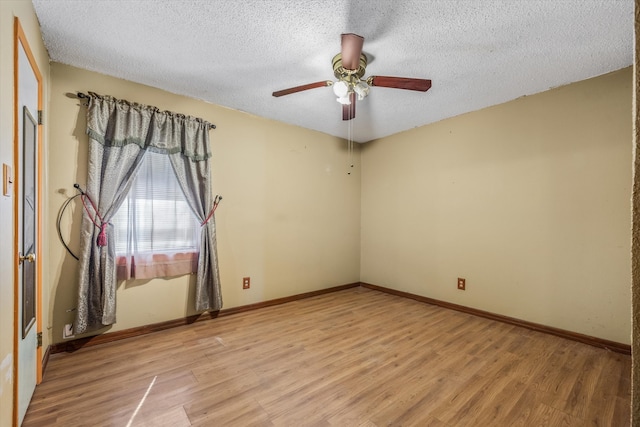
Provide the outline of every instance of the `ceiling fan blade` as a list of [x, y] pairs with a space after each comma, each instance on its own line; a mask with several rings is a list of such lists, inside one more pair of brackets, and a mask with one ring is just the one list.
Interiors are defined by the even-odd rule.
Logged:
[[275, 97], [278, 97], [295, 93], [315, 88], [331, 86], [330, 85], [334, 82], [330, 81], [322, 81], [290, 88], [274, 92], [271, 94]]
[[359, 68], [360, 58], [362, 51], [364, 40], [364, 38], [358, 35], [351, 33], [346, 33], [341, 35], [342, 39], [341, 44], [341, 55], [343, 68], [349, 70], [356, 70]]
[[351, 104], [344, 104], [342, 109], [343, 115], [343, 120], [346, 121], [350, 120], [354, 118], [355, 118], [356, 100], [357, 99], [356, 94], [353, 92], [349, 94], [349, 97]]
[[377, 76], [372, 76], [367, 80], [371, 86], [375, 86], [393, 88], [427, 92], [426, 91], [431, 88], [431, 80], [399, 77]]

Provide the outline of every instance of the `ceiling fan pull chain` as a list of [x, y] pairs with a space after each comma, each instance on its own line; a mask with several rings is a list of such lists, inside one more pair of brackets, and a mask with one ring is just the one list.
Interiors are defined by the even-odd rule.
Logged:
[[348, 161], [348, 175], [351, 175], [351, 170], [353, 167], [353, 140], [352, 136], [353, 132], [353, 120], [349, 120], [348, 123], [348, 137], [347, 141]]
[[[350, 154], [349, 158], [350, 168], [353, 168], [353, 149], [354, 145], [353, 136], [353, 120], [349, 120], [350, 138]], [[355, 104], [354, 103], [351, 108], [355, 108]]]
[[[352, 148], [351, 143], [351, 139], [349, 138], [347, 142], [347, 153], [348, 153], [347, 157], [348, 163], [351, 163]], [[352, 174], [351, 173], [350, 168], [348, 168], [348, 175]]]
[[[348, 157], [347, 155], [348, 166], [351, 161], [351, 145], [352, 133], [351, 135], [352, 130], [351, 125], [351, 121], [348, 121], [348, 134], [347, 147]], [[350, 176], [351, 172], [350, 169], [348, 168], [348, 173]]]

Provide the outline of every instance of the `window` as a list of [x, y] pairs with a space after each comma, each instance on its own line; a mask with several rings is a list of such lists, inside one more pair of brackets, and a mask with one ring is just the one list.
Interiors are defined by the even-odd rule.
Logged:
[[143, 160], [138, 173], [127, 197], [111, 221], [115, 226], [118, 279], [145, 279], [155, 277], [172, 276], [193, 273], [197, 268], [197, 254], [199, 245], [200, 225], [187, 203], [181, 190], [167, 155], [148, 152]]

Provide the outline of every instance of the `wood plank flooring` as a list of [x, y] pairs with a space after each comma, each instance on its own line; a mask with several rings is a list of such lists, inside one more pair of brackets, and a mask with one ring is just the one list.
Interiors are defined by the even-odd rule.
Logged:
[[226, 317], [76, 351], [52, 355], [43, 383], [37, 387], [23, 426], [338, 426], [629, 426], [630, 409], [630, 356], [364, 288], [351, 289]]

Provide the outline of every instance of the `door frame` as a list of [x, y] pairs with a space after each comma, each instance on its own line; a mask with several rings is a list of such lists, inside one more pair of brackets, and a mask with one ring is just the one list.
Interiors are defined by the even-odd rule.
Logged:
[[[13, 375], [13, 425], [17, 427], [18, 421], [19, 363], [19, 341], [22, 336], [21, 320], [19, 315], [21, 302], [19, 297], [21, 284], [19, 282], [19, 255], [20, 227], [19, 197], [21, 193], [20, 173], [21, 169], [20, 158], [21, 142], [19, 136], [19, 115], [22, 111], [19, 105], [19, 47], [23, 48], [38, 84], [37, 95], [38, 110], [43, 111], [42, 77], [18, 17], [14, 17], [14, 121], [13, 132], [14, 136], [13, 195], [14, 237], [14, 310]], [[35, 272], [36, 292], [36, 334], [42, 334], [42, 193], [43, 125], [37, 124], [37, 137], [35, 177], [36, 197], [36, 268]], [[37, 346], [36, 353], [36, 385], [42, 381], [42, 346]]]

